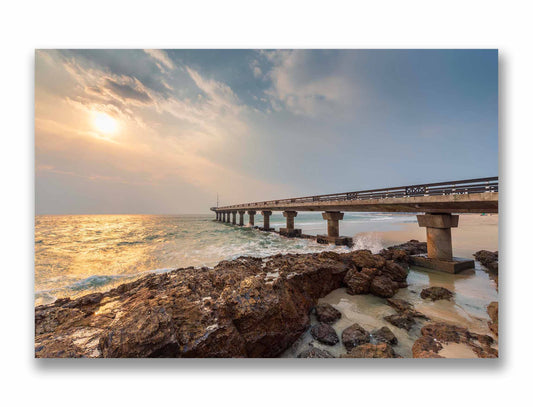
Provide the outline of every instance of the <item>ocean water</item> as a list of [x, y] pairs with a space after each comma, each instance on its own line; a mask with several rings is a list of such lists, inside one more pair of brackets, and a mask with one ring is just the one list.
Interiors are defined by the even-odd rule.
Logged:
[[[220, 261], [233, 259], [243, 255], [264, 257], [280, 253], [296, 253], [317, 252], [327, 250], [346, 251], [351, 249], [329, 245], [321, 245], [309, 239], [287, 239], [276, 234], [215, 222], [213, 215], [66, 215], [62, 216], [35, 216], [35, 305], [50, 303], [61, 297], [75, 297], [98, 291], [104, 291], [128, 281], [132, 281], [148, 272], [165, 272], [175, 268], [191, 266], [213, 266]], [[416, 222], [416, 216], [407, 214], [370, 214], [346, 214], [340, 226], [341, 235], [354, 236], [355, 245], [351, 250], [366, 248], [376, 252], [383, 248], [383, 242], [377, 234], [367, 233], [402, 229], [402, 225]], [[299, 213], [295, 221], [297, 227], [307, 234], [325, 234], [327, 223], [319, 213]], [[272, 214], [271, 226], [278, 230], [286, 225], [282, 214]], [[262, 225], [262, 216], [256, 215], [256, 225]]]

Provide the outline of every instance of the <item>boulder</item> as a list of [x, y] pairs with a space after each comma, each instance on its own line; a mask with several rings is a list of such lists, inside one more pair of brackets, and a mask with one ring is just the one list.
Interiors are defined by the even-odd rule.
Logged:
[[313, 338], [324, 344], [329, 345], [334, 345], [339, 342], [338, 336], [335, 330], [329, 325], [325, 323], [320, 323], [313, 326], [310, 331]]
[[348, 351], [355, 347], [364, 343], [370, 342], [370, 334], [363, 328], [359, 324], [355, 323], [354, 324], [345, 329], [342, 333], [342, 341], [344, 345]]
[[371, 268], [365, 268], [360, 271], [358, 271], [356, 267], [348, 271], [345, 276], [344, 281], [347, 287], [347, 293], [351, 295], [366, 294], [370, 293], [370, 285], [374, 277], [378, 273], [377, 269]]
[[430, 299], [431, 301], [442, 300], [442, 299], [447, 300], [451, 299], [454, 295], [453, 292], [452, 292], [447, 289], [443, 287], [428, 287], [430, 288], [423, 289], [420, 294], [421, 298], [426, 299]]
[[332, 324], [342, 317], [342, 313], [329, 304], [325, 303], [320, 303], [315, 308], [315, 313], [317, 318], [319, 322], [327, 323], [328, 324]]
[[394, 259], [392, 254], [396, 251], [403, 251], [406, 255], [410, 256], [411, 255], [415, 255], [427, 253], [427, 242], [420, 242], [417, 240], [411, 240], [407, 242], [399, 245], [391, 246], [386, 249], [384, 249], [378, 253], [387, 259]]
[[397, 339], [391, 330], [387, 327], [383, 327], [372, 331], [371, 335], [374, 340], [379, 343], [380, 342], [386, 343], [392, 345], [394, 345], [398, 343]]
[[312, 345], [309, 345], [309, 347], [300, 353], [297, 357], [300, 358], [334, 358], [334, 356], [329, 352], [328, 351], [317, 348]]
[[428, 319], [425, 315], [415, 310], [413, 305], [407, 301], [400, 299], [387, 298], [387, 303], [393, 308], [400, 314], [407, 313], [413, 317], [417, 318]]
[[358, 346], [350, 350], [347, 354], [341, 355], [341, 358], [396, 358], [398, 357], [391, 346], [386, 343], [373, 344], [367, 343]]
[[387, 298], [391, 297], [395, 294], [398, 289], [398, 284], [386, 275], [377, 275], [372, 281], [370, 285], [370, 293], [380, 297]]
[[491, 272], [498, 274], [498, 251], [492, 252], [486, 250], [482, 250], [474, 253], [474, 258], [478, 261]]

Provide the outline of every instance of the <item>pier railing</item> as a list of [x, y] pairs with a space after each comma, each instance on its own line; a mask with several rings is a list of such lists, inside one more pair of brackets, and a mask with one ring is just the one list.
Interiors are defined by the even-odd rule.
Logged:
[[490, 192], [498, 192], [498, 177], [483, 178], [425, 184], [423, 184], [377, 189], [311, 196], [273, 200], [233, 205], [210, 209], [213, 210], [229, 208], [234, 209], [244, 207], [248, 208], [256, 206], [259, 207], [272, 206], [296, 203], [308, 203], [313, 202], [317, 203], [327, 201], [342, 201], [391, 198], [404, 198], [420, 196], [447, 195], [479, 193]]

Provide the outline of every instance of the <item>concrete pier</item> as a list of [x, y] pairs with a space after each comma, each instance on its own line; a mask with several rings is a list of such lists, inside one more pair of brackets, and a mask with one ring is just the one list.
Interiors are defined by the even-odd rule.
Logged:
[[231, 223], [234, 225], [236, 225], [236, 213], [237, 213], [236, 211], [232, 211], [231, 213], [232, 219]]
[[286, 228], [280, 228], [280, 234], [287, 237], [297, 237], [301, 236], [301, 229], [295, 229], [294, 226], [294, 219], [297, 215], [297, 211], [285, 211], [284, 210], [283, 215], [286, 219]]
[[317, 235], [317, 242], [326, 244], [333, 243], [337, 245], [346, 245], [350, 246], [353, 245], [353, 239], [349, 237], [339, 236], [339, 220], [342, 220], [345, 214], [341, 212], [324, 212], [322, 215], [323, 219], [327, 220], [327, 227], [328, 235]]
[[453, 258], [451, 228], [458, 227], [459, 216], [446, 213], [427, 213], [424, 215], [417, 215], [417, 219], [420, 227], [426, 227], [427, 243], [428, 252], [426, 256], [413, 256], [412, 258], [415, 264], [423, 267], [441, 270], [451, 273], [456, 273], [465, 269], [474, 268], [474, 261], [469, 259]]
[[254, 227], [254, 216], [256, 213], [257, 212], [253, 210], [249, 210], [248, 212], [249, 218], [249, 223], [252, 228]]
[[239, 215], [239, 226], [243, 226], [244, 224], [244, 215], [246, 211], [238, 211]]
[[270, 216], [272, 215], [272, 211], [266, 210], [262, 211], [261, 212], [261, 213], [263, 217], [263, 228], [261, 228], [259, 229], [266, 231], [270, 231], [274, 229], [270, 228]]
[[318, 211], [323, 212], [323, 219], [328, 221], [327, 235], [315, 236], [318, 243], [345, 245], [353, 245], [353, 238], [340, 236], [339, 221], [343, 219], [344, 212], [383, 212], [423, 214], [418, 216], [419, 225], [427, 229], [428, 255], [411, 256], [413, 264], [454, 273], [474, 266], [474, 260], [453, 258], [452, 248], [451, 229], [458, 226], [458, 213], [498, 213], [498, 194], [499, 184], [498, 177], [482, 178], [399, 186], [394, 187], [279, 199], [237, 204], [220, 207], [216, 206], [210, 209], [218, 213], [217, 219], [228, 223], [231, 212], [233, 215], [233, 224], [236, 224], [235, 215], [239, 210], [239, 225], [243, 225], [242, 217], [246, 211], [249, 215], [249, 223], [253, 228], [255, 211], [261, 211], [264, 222], [262, 230], [270, 231], [270, 217], [273, 211], [282, 211], [286, 221], [286, 228], [280, 228], [280, 234], [287, 236], [299, 236], [305, 238], [315, 238], [311, 235], [301, 234], [301, 229], [295, 229], [294, 220], [298, 212], [305, 211], [314, 212]]

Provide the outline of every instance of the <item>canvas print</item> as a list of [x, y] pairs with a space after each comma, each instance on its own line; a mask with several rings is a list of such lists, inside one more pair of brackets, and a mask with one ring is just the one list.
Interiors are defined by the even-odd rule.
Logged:
[[395, 358], [473, 359], [498, 358], [498, 51], [489, 49], [380, 50], [254, 49], [41, 49], [35, 51], [35, 358]]

